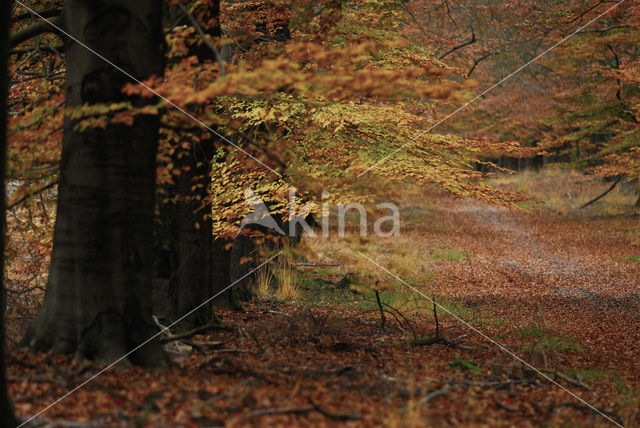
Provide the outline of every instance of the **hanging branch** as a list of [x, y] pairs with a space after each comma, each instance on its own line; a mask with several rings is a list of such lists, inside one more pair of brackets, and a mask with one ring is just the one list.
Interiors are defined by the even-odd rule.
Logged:
[[454, 24], [456, 27], [457, 28], [458, 28], [458, 24], [457, 23], [452, 16], [449, 4], [447, 0], [443, 0], [443, 2], [442, 2], [445, 7], [446, 11], [446, 13], [449, 18]]
[[178, 3], [178, 6], [183, 14], [185, 15], [196, 30], [202, 39], [205, 44], [214, 54], [216, 59], [219, 64], [221, 69], [221, 73], [223, 76], [227, 73], [220, 53], [216, 46], [212, 44], [203, 30], [195, 18], [182, 3]]
[[471, 27], [472, 36], [471, 39], [458, 45], [457, 45], [446, 51], [436, 59], [441, 60], [448, 55], [462, 48], [475, 42], [476, 38], [475, 33], [473, 27]]

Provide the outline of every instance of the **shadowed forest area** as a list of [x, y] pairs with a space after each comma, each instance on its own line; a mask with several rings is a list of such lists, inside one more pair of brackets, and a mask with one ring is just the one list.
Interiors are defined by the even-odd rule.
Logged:
[[136, 0], [9, 0], [2, 5], [0, 171], [3, 190], [0, 249], [4, 268], [0, 320], [0, 427], [176, 427], [314, 426], [640, 427], [640, 1], [517, 0], [502, 2], [483, 0]]

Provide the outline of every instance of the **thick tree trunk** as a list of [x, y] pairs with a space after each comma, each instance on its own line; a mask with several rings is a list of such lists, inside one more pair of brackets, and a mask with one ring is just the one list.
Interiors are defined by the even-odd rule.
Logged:
[[[211, 300], [214, 295], [229, 284], [228, 265], [228, 252], [220, 242], [214, 243], [209, 205], [202, 209], [202, 202], [210, 199], [209, 177], [214, 153], [214, 139], [198, 140], [193, 139], [187, 153], [176, 151], [174, 162], [178, 167], [187, 167], [176, 179], [176, 184], [167, 190], [180, 198], [177, 206], [171, 202], [159, 206], [161, 221], [157, 229], [156, 238], [161, 258], [169, 263], [157, 263], [154, 291], [154, 312], [161, 318], [169, 322], [175, 321], [205, 302], [207, 303], [180, 323], [180, 327], [186, 329], [209, 323], [214, 320], [213, 304], [224, 306], [224, 298]], [[199, 46], [193, 48], [191, 54], [196, 55], [200, 61], [216, 61], [215, 54], [203, 43]], [[220, 1], [216, 0], [208, 11], [212, 19], [219, 23], [220, 11]], [[205, 31], [215, 38], [222, 34], [219, 24]], [[194, 184], [201, 184], [194, 188]]]
[[[174, 322], [214, 296], [214, 266], [212, 225], [208, 205], [202, 208], [202, 202], [207, 200], [208, 195], [211, 160], [213, 156], [213, 142], [202, 143], [193, 141], [188, 153], [176, 153], [175, 165], [179, 167], [186, 165], [189, 169], [176, 178], [176, 182], [168, 190], [179, 198], [177, 205], [172, 202], [163, 203], [159, 206], [160, 221], [156, 229], [156, 249], [157, 253], [156, 274], [154, 286], [154, 313], [166, 322]], [[196, 326], [207, 324], [214, 320], [213, 302], [209, 302], [180, 322], [179, 327], [186, 329], [191, 329]], [[193, 190], [194, 184], [202, 184]]]
[[[151, 317], [151, 286], [153, 275], [153, 227], [158, 123], [156, 117], [138, 116], [132, 126], [110, 124], [104, 129], [94, 128], [79, 132], [72, 120], [65, 123], [54, 245], [48, 284], [43, 307], [25, 340], [31, 350], [75, 353], [77, 358], [109, 363], [134, 350], [157, 331]], [[161, 2], [150, 0], [131, 2], [124, 0], [66, 0], [63, 13], [68, 32], [80, 41], [139, 79], [162, 74]], [[75, 41], [67, 40], [67, 105], [71, 107], [128, 100], [142, 106], [142, 99], [123, 96], [122, 88], [128, 81], [127, 77]], [[160, 342], [152, 341], [133, 352], [124, 362], [148, 366], [161, 366], [168, 363]]]
[[[0, 224], [5, 225], [5, 183], [6, 161], [7, 103], [8, 93], [8, 56], [9, 48], [8, 44], [10, 9], [12, 2], [8, 0], [2, 7], [0, 13], [0, 25], [5, 26], [0, 42]], [[4, 315], [6, 303], [6, 297], [4, 285], [4, 274], [0, 280], [0, 419], [6, 427], [16, 427], [17, 423], [8, 397], [6, 381], [4, 326]], [[4, 268], [4, 242], [5, 234], [3, 229], [0, 235], [0, 267]]]

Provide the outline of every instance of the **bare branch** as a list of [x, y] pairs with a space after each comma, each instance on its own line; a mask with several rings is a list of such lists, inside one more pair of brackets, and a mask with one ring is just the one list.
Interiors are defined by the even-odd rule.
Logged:
[[493, 54], [492, 52], [489, 53], [477, 59], [474, 59], [474, 62], [472, 66], [468, 72], [466, 76], [466, 78], [469, 78], [479, 63]]
[[617, 177], [617, 178], [610, 188], [608, 189], [603, 193], [580, 207], [580, 209], [582, 209], [592, 204], [602, 198], [614, 189], [619, 182], [620, 182], [624, 175], [622, 174]]
[[447, 0], [443, 0], [443, 5], [445, 6], [446, 12], [447, 15], [457, 28], [458, 28], [458, 25], [454, 18], [452, 17], [450, 8], [449, 4]]
[[610, 31], [616, 29], [631, 28], [631, 27], [624, 25], [614, 25], [601, 29], [583, 30], [576, 33], [577, 34], [598, 33], [602, 33]]
[[436, 59], [441, 60], [448, 55], [462, 48], [475, 42], [476, 40], [475, 32], [474, 31], [472, 26], [471, 29], [472, 35], [471, 39], [458, 45], [457, 45], [446, 51]]

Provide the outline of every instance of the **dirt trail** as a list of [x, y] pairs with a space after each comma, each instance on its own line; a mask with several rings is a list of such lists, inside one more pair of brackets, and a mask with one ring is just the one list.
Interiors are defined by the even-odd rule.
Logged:
[[[548, 232], [566, 233], [571, 231], [562, 231], [562, 224], [550, 230], [536, 230], [527, 214], [511, 212], [505, 209], [491, 206], [480, 206], [473, 204], [461, 204], [457, 211], [462, 214], [466, 213], [473, 217], [479, 228], [488, 227], [497, 233], [504, 247], [509, 251], [492, 260], [493, 264], [528, 278], [538, 278], [542, 284], [549, 285], [541, 288], [540, 292], [581, 299], [594, 299], [604, 305], [607, 300], [630, 299], [636, 302], [640, 300], [640, 283], [632, 284], [632, 288], [619, 286], [621, 277], [627, 277], [626, 266], [623, 272], [617, 272], [609, 266], [603, 266], [603, 262], [610, 264], [612, 260], [603, 260], [600, 256], [596, 262], [560, 256], [566, 249], [554, 247], [559, 242]], [[548, 219], [554, 214], [542, 212], [542, 219], [552, 221], [556, 219]], [[572, 286], [562, 286], [567, 282], [571, 282]]]
[[580, 357], [585, 365], [596, 367], [614, 367], [622, 369], [627, 375], [638, 380], [640, 347], [640, 263], [625, 261], [621, 256], [638, 253], [638, 249], [615, 232], [626, 227], [635, 219], [582, 219], [562, 217], [549, 211], [523, 213], [482, 205], [475, 202], [458, 202], [446, 205], [442, 214], [450, 223], [455, 233], [449, 233], [446, 238], [447, 245], [469, 251], [472, 255], [467, 262], [453, 263], [438, 267], [438, 275], [446, 279], [441, 284], [442, 292], [477, 302], [482, 309], [522, 327], [539, 323], [541, 312], [552, 331], [575, 338], [590, 351]]

